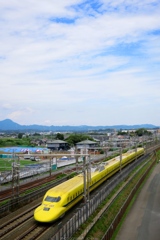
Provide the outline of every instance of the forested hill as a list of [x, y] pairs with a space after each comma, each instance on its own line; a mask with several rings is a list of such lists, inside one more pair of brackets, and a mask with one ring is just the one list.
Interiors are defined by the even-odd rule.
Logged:
[[150, 124], [131, 125], [121, 125], [103, 126], [89, 126], [85, 125], [75, 126], [52, 126], [54, 125], [49, 126], [37, 125], [36, 124], [32, 125], [21, 125], [17, 123], [16, 123], [9, 119], [5, 119], [5, 120], [0, 121], [0, 131], [46, 131], [67, 132], [65, 131], [79, 132], [92, 131], [97, 130], [114, 129], [118, 130], [123, 129], [129, 130], [130, 129], [137, 129], [142, 128], [151, 129], [158, 128], [160, 127]]

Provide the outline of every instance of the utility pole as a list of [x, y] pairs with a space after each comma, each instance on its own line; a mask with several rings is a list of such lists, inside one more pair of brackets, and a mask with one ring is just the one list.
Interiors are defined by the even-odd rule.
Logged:
[[50, 170], [49, 173], [50, 171], [50, 178], [52, 174], [52, 159], [50, 158], [49, 166]]
[[13, 151], [13, 156], [12, 171], [12, 196], [13, 198], [18, 197], [19, 197], [19, 177], [20, 171], [19, 166], [20, 168], [19, 160], [19, 156], [18, 159], [15, 155]]
[[121, 172], [122, 160], [122, 147], [120, 147], [120, 174]]
[[89, 188], [91, 177], [91, 169], [90, 160], [90, 156], [86, 154], [83, 158], [83, 174], [84, 190], [84, 201], [86, 204], [88, 200], [89, 202]]
[[86, 204], [87, 200], [86, 187], [86, 157], [87, 156], [83, 157], [83, 175], [84, 189], [84, 201]]
[[[76, 165], [76, 172], [78, 172], [78, 159], [77, 150], [77, 146], [75, 149], [75, 153]], [[74, 152], [73, 155], [74, 157]]]
[[87, 159], [88, 159], [87, 164], [87, 199], [89, 202], [89, 189], [91, 178], [91, 169], [90, 156], [88, 156]]

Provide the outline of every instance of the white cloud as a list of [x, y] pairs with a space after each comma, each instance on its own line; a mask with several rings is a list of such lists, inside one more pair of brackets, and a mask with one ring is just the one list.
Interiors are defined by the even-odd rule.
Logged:
[[12, 105], [8, 103], [4, 103], [2, 106], [3, 109], [11, 109], [12, 107]]
[[[102, 0], [93, 4], [78, 0], [60, 1], [25, 1], [21, 2], [16, 0], [11, 1], [1, 1], [0, 20], [1, 31], [0, 36], [0, 67], [1, 77], [0, 100], [2, 104], [0, 108], [1, 112], [0, 119], [10, 118], [21, 124], [33, 124], [31, 123], [58, 125], [66, 124], [71, 125], [87, 124], [92, 125], [108, 125], [125, 123], [132, 124], [147, 122], [159, 125], [156, 107], [160, 102], [158, 90], [160, 73], [159, 71], [160, 31], [159, 1], [149, 0], [145, 1], [131, 0], [112, 1]], [[147, 111], [148, 107], [152, 109], [152, 113], [156, 112], [150, 116], [150, 111]], [[137, 118], [132, 112], [138, 111]]]

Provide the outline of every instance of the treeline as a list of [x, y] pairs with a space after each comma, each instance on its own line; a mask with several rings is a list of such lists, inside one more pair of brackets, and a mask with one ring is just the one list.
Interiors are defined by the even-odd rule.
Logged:
[[[17, 137], [13, 138], [12, 137], [8, 137], [0, 138], [0, 147], [4, 147], [21, 146], [29, 146], [34, 147], [38, 145], [38, 142], [36, 145], [35, 140], [39, 140], [39, 143], [43, 141], [40, 140], [44, 137], [43, 136], [39, 134], [35, 134], [31, 136], [23, 137], [22, 138], [23, 134], [19, 133]], [[47, 139], [51, 141], [58, 140], [62, 140], [68, 143], [69, 147], [72, 147], [76, 145], [76, 143], [86, 140], [90, 140], [93, 141], [95, 140], [91, 137], [87, 135], [83, 134], [71, 134], [68, 136], [66, 136], [60, 133], [58, 133], [53, 137], [52, 135], [52, 139]], [[42, 142], [42, 144], [41, 147], [43, 144]]]
[[65, 140], [69, 145], [70, 146], [74, 146], [79, 142], [86, 140], [95, 141], [93, 138], [87, 135], [83, 134], [72, 134], [67, 138]]
[[29, 138], [17, 139], [19, 138], [14, 139], [10, 138], [1, 138], [0, 141], [0, 147], [5, 147], [20, 146], [34, 146], [32, 145], [31, 144], [31, 140]]
[[152, 134], [152, 133], [144, 128], [139, 128], [141, 129], [137, 129], [136, 131], [130, 131], [132, 132], [127, 131], [123, 131], [123, 130], [118, 131], [117, 135], [129, 135], [131, 137], [136, 136], [140, 136], [138, 137], [142, 136], [146, 136], [144, 135], [149, 136], [153, 135]]

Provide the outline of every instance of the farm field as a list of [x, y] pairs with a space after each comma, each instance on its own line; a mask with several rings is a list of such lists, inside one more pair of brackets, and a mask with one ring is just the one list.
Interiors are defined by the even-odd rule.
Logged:
[[[1, 159], [3, 158], [0, 158], [0, 171], [8, 171], [12, 170], [12, 164], [14, 161], [13, 159], [9, 159], [5, 158]], [[31, 164], [35, 164], [37, 163], [30, 160], [19, 160], [20, 167], [25, 167], [27, 165]]]

